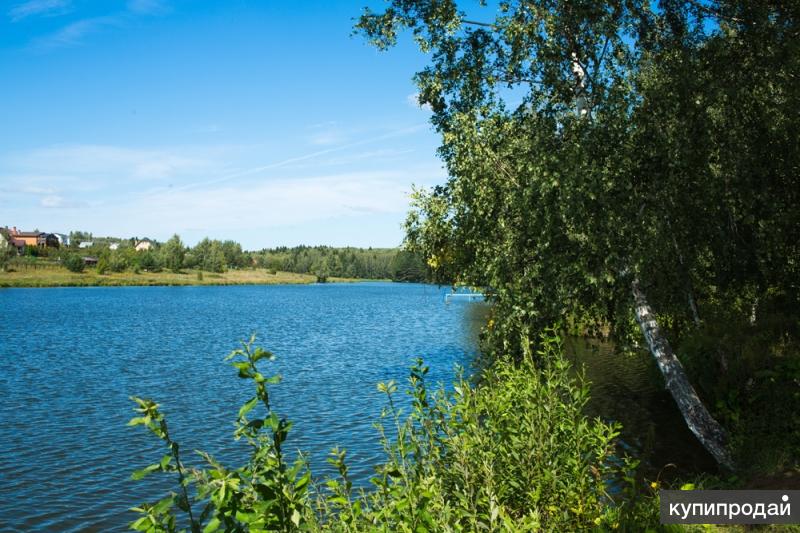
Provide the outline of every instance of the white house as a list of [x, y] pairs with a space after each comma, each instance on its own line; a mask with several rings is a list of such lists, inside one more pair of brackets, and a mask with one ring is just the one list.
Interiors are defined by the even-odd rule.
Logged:
[[58, 240], [61, 247], [69, 246], [70, 242], [69, 236], [65, 234], [59, 233], [53, 233], [53, 235], [55, 235]]
[[138, 251], [146, 251], [151, 249], [153, 245], [151, 241], [147, 239], [143, 239], [145, 240], [138, 241], [135, 245], [135, 249]]

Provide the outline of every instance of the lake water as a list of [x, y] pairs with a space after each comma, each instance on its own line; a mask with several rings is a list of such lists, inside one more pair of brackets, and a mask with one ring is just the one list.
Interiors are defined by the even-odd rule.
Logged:
[[[158, 440], [141, 427], [129, 428], [125, 424], [133, 416], [131, 394], [158, 400], [188, 463], [194, 461], [191, 450], [207, 450], [230, 466], [243, 464], [247, 446], [232, 440], [233, 425], [239, 406], [252, 396], [251, 383], [240, 379], [223, 358], [254, 330], [262, 346], [276, 353], [276, 361], [267, 364], [263, 371], [282, 374], [283, 382], [271, 390], [273, 408], [296, 423], [284, 448], [309, 453], [315, 477], [329, 472], [325, 457], [334, 445], [347, 448], [352, 477], [362, 486], [382, 458], [375, 423], [385, 403], [375, 384], [392, 379], [404, 386], [410, 364], [420, 355], [431, 368], [430, 381], [451, 384], [456, 364], [468, 368], [477, 350], [477, 335], [486, 318], [486, 304], [443, 299], [448, 289], [416, 284], [363, 283], [277, 286], [80, 288], [0, 290], [0, 509], [0, 531], [124, 531], [136, 515], [127, 509], [165, 495], [172, 488], [172, 479], [156, 475], [139, 482], [130, 480], [130, 472], [160, 459], [164, 452]], [[565, 352], [592, 383], [588, 414], [623, 422], [623, 447], [648, 464], [647, 475], [667, 477], [714, 468], [714, 463], [687, 428], [664, 386], [648, 352], [618, 353], [612, 344], [566, 338]]]
[[591, 396], [588, 403], [587, 415], [622, 423], [621, 445], [624, 452], [641, 460], [643, 467], [641, 473], [649, 478], [669, 481], [701, 472], [715, 472], [717, 468], [715, 461], [688, 428], [670, 393], [664, 387], [663, 379], [651, 354], [645, 350], [622, 352], [611, 342], [572, 337], [565, 340], [564, 351], [576, 369], [581, 369], [589, 382]]
[[261, 345], [275, 353], [278, 359], [266, 367], [284, 378], [270, 396], [275, 409], [296, 423], [285, 447], [309, 452], [316, 475], [324, 471], [326, 455], [335, 444], [347, 448], [352, 474], [364, 481], [381, 457], [375, 427], [384, 401], [375, 384], [392, 378], [404, 385], [408, 368], [416, 356], [423, 356], [431, 368], [431, 381], [452, 382], [455, 365], [467, 365], [474, 355], [481, 318], [478, 304], [443, 304], [444, 289], [418, 284], [363, 283], [300, 286], [160, 287], [19, 289], [0, 290], [0, 501], [0, 531], [123, 531], [135, 516], [128, 508], [167, 493], [170, 483], [152, 478], [138, 482], [129, 480], [131, 471], [157, 461], [163, 453], [156, 438], [142, 428], [128, 428], [125, 423], [133, 416], [131, 394], [159, 400], [186, 458], [193, 449], [204, 449], [233, 465], [241, 464], [243, 446], [231, 439], [237, 408], [253, 394], [249, 385], [222, 359], [253, 331], [258, 332]]

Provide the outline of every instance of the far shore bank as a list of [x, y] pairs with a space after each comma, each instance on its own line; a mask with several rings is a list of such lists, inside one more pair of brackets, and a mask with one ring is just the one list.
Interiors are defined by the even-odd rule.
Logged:
[[[8, 272], [0, 272], [0, 288], [90, 287], [97, 286], [117, 287], [122, 286], [206, 286], [241, 285], [311, 284], [317, 282], [317, 276], [309, 274], [301, 274], [281, 271], [274, 273], [261, 269], [252, 269], [230, 270], [223, 273], [216, 273], [187, 269], [176, 273], [171, 271], [151, 272], [144, 271], [140, 273], [128, 272], [98, 274], [93, 268], [81, 273], [75, 273], [62, 269], [24, 269]], [[354, 278], [328, 277], [327, 283], [348, 283], [370, 281], [382, 281]]]

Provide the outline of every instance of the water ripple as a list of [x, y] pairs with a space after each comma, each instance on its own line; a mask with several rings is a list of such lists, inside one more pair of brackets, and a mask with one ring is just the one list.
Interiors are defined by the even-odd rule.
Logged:
[[364, 483], [381, 456], [374, 424], [384, 403], [374, 384], [391, 378], [403, 383], [414, 356], [425, 356], [433, 381], [451, 382], [454, 364], [465, 364], [475, 352], [475, 330], [469, 327], [474, 305], [443, 304], [440, 289], [422, 285], [372, 283], [347, 285], [244, 287], [151, 287], [0, 290], [0, 445], [0, 524], [11, 531], [123, 531], [135, 516], [128, 508], [169, 491], [169, 480], [130, 481], [130, 472], [161, 458], [158, 443], [140, 428], [125, 427], [132, 414], [131, 394], [159, 400], [168, 416], [171, 432], [185, 450], [204, 449], [229, 462], [241, 461], [245, 449], [231, 439], [237, 407], [253, 393], [221, 359], [253, 330], [261, 334], [264, 346], [278, 354], [273, 370], [285, 378], [271, 396], [276, 408], [296, 423], [287, 447], [310, 453], [316, 474], [327, 472], [324, 458], [333, 445], [348, 447], [352, 473]]

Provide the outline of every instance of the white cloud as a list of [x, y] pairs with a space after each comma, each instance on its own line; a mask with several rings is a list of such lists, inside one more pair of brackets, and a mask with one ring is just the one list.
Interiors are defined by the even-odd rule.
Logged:
[[271, 228], [326, 220], [339, 217], [362, 216], [366, 214], [403, 214], [408, 206], [409, 177], [404, 171], [377, 173], [356, 172], [295, 179], [282, 178], [235, 186], [228, 185], [200, 190], [182, 191], [164, 191], [158, 194], [134, 199], [122, 209], [115, 209], [118, 218], [136, 220], [151, 225], [147, 229], [148, 234], [175, 231], [181, 232], [200, 227], [210, 227], [218, 231], [240, 231], [246, 228]]
[[417, 93], [411, 93], [406, 97], [406, 101], [409, 106], [417, 109], [421, 109], [430, 112], [432, 107], [428, 104], [421, 105], [419, 99], [421, 94]]
[[[410, 183], [430, 184], [444, 179], [440, 162], [406, 157], [417, 150], [399, 140], [429, 127], [421, 124], [406, 128], [373, 132], [356, 141], [290, 156], [282, 144], [263, 143], [247, 145], [220, 144], [150, 148], [84, 144], [46, 146], [0, 156], [0, 194], [5, 222], [20, 227], [48, 227], [48, 231], [82, 229], [100, 234], [122, 236], [147, 235], [164, 240], [177, 231], [189, 242], [207, 235], [216, 238], [234, 238], [253, 248], [288, 238], [309, 242], [319, 238], [337, 238], [337, 231], [342, 232], [342, 239], [373, 245], [388, 237], [400, 239], [400, 225], [408, 206]], [[289, 156], [256, 165], [266, 152]]]
[[16, 5], [8, 11], [8, 15], [14, 23], [31, 16], [38, 16], [42, 15], [51, 16], [65, 13], [69, 8], [71, 3], [70, 0], [30, 0]]

